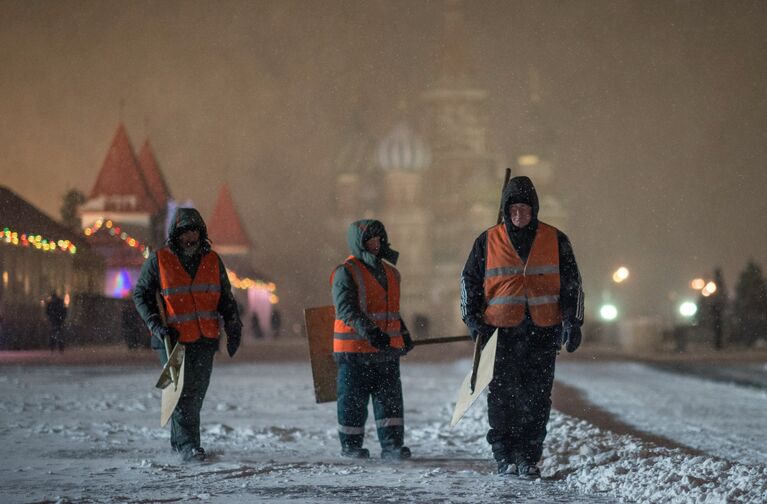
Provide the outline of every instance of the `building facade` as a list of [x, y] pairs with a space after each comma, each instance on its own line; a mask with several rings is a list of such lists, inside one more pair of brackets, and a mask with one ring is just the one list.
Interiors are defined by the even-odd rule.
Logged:
[[0, 186], [0, 206], [3, 210], [0, 225], [0, 349], [26, 349], [46, 346], [50, 327], [45, 314], [45, 305], [53, 291], [57, 294], [71, 310], [81, 299], [101, 292], [103, 288], [104, 263], [100, 256], [93, 252], [81, 235], [64, 227], [6, 187]]

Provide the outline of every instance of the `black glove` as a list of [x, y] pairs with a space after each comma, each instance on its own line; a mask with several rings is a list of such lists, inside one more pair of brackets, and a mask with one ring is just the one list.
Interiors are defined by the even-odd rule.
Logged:
[[402, 350], [402, 354], [405, 355], [409, 353], [414, 347], [414, 345], [411, 337], [409, 333], [410, 332], [403, 332], [403, 335], [404, 347]]
[[563, 339], [567, 352], [571, 353], [575, 351], [580, 345], [582, 336], [580, 327], [573, 326], [563, 328]]
[[230, 357], [234, 356], [238, 349], [241, 341], [241, 330], [231, 329], [233, 330], [227, 330], [227, 351]]
[[384, 350], [390, 346], [390, 337], [384, 332], [380, 328], [376, 327], [375, 329], [371, 331], [368, 335], [368, 340], [371, 345], [375, 348], [379, 350]]
[[491, 326], [480, 321], [481, 322], [477, 322], [476, 327], [470, 331], [470, 336], [472, 339], [472, 341], [476, 341], [479, 336], [483, 345], [487, 342], [495, 331], [495, 327]]
[[180, 335], [178, 330], [172, 327], [161, 325], [157, 325], [152, 330], [152, 335], [156, 342], [153, 346], [153, 349], [157, 344], [159, 349], [165, 349], [164, 341], [167, 336], [170, 341], [170, 351], [172, 351]]

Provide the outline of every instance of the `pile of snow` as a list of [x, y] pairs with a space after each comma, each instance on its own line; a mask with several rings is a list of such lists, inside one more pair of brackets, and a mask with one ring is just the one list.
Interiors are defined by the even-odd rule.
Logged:
[[685, 454], [680, 450], [655, 447], [629, 436], [602, 431], [587, 423], [559, 414], [552, 414], [542, 470], [544, 477], [561, 478], [567, 486], [587, 493], [604, 492], [637, 502], [763, 502], [767, 491], [767, 468], [763, 465], [749, 465], [732, 462], [711, 456], [696, 456]]

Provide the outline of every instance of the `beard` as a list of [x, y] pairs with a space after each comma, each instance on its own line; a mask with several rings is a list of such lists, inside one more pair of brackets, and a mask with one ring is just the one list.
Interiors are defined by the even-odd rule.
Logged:
[[191, 257], [195, 255], [199, 250], [200, 246], [199, 242], [190, 243], [182, 244], [182, 251], [183, 255], [187, 257]]

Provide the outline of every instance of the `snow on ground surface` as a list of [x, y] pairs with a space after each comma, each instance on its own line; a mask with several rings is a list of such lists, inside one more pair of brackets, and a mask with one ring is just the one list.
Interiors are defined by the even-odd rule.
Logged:
[[[169, 431], [159, 427], [159, 392], [151, 388], [159, 369], [145, 366], [0, 366], [0, 442], [4, 451], [0, 466], [0, 503], [29, 502], [306, 502], [474, 502], [493, 501], [577, 503], [586, 502], [763, 502], [767, 489], [767, 472], [763, 462], [752, 460], [731, 461], [712, 456], [695, 456], [679, 451], [651, 446], [631, 437], [601, 431], [586, 422], [553, 412], [543, 462], [544, 481], [530, 482], [495, 476], [490, 450], [484, 439], [487, 426], [484, 400], [480, 400], [452, 432], [448, 428], [454, 394], [470, 363], [419, 364], [402, 362], [407, 440], [415, 459], [402, 463], [385, 463], [376, 458], [361, 462], [338, 458], [335, 403], [315, 405], [308, 363], [216, 365], [203, 412], [203, 443], [211, 457], [203, 464], [183, 464], [169, 451]], [[596, 402], [602, 398], [596, 390], [608, 389], [609, 383], [628, 383], [625, 364], [610, 370], [587, 364], [566, 364], [559, 369], [570, 384], [590, 383]], [[707, 406], [710, 415], [751, 416], [744, 399], [718, 408], [716, 400]], [[667, 388], [697, 388], [685, 378], [647, 370], [646, 380], [665, 380]], [[370, 415], [366, 444], [375, 458], [379, 453]], [[710, 397], [685, 394], [677, 399], [691, 406]], [[738, 396], [742, 389], [724, 385], [723, 396]], [[725, 436], [710, 443], [726, 445], [733, 438]], [[667, 422], [665, 408], [660, 409], [658, 421]]]
[[742, 387], [659, 371], [641, 364], [626, 363], [582, 364], [559, 363], [556, 378], [583, 391], [587, 399], [617, 416], [625, 422], [641, 430], [669, 438], [689, 447], [735, 462], [767, 465], [767, 435], [765, 421], [767, 417], [767, 390], [748, 387]]

